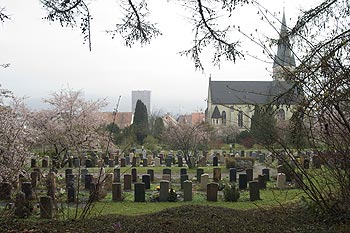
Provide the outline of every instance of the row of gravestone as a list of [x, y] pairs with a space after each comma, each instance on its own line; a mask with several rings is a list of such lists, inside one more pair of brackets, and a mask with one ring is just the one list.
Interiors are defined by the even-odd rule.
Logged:
[[[53, 202], [51, 196], [39, 196], [40, 216], [42, 218], [52, 218], [54, 213], [53, 208]], [[146, 184], [143, 182], [139, 183], [134, 183], [134, 202], [146, 202]], [[170, 192], [170, 182], [163, 180], [160, 182], [159, 197], [158, 202], [165, 202], [169, 200]], [[208, 183], [206, 188], [207, 192], [207, 201], [211, 201], [215, 202], [218, 201], [218, 189], [219, 187], [217, 183]], [[260, 200], [260, 195], [259, 186], [257, 181], [249, 182], [250, 201]], [[183, 185], [183, 193], [184, 201], [192, 201], [193, 196], [192, 181], [186, 180]], [[123, 201], [121, 183], [112, 183], [112, 201]], [[21, 207], [21, 202], [24, 206], [26, 202], [30, 197], [28, 197], [26, 192], [19, 192], [16, 197], [15, 210], [16, 213]], [[90, 192], [90, 199], [94, 194], [95, 196], [95, 192]]]
[[[68, 167], [76, 167], [84, 166], [87, 168], [99, 166], [98, 167], [106, 166], [113, 167], [117, 165], [124, 167], [131, 165], [133, 167], [139, 167], [141, 163], [143, 167], [151, 166], [152, 165], [156, 167], [162, 166], [163, 163], [165, 166], [170, 167], [173, 165], [177, 165], [179, 167], [183, 167], [185, 163], [183, 157], [179, 154], [176, 159], [175, 156], [167, 156], [166, 158], [160, 157], [155, 157], [154, 160], [152, 156], [142, 159], [138, 156], [115, 157], [113, 160], [108, 157], [101, 159], [96, 158], [98, 157], [90, 158], [84, 156], [81, 161], [80, 158], [71, 156], [68, 159], [65, 164], [68, 164]], [[225, 156], [217, 156], [215, 155], [212, 159], [212, 165], [214, 166], [225, 165]], [[41, 164], [42, 168], [46, 168], [49, 167], [49, 156], [42, 157]], [[37, 159], [32, 157], [31, 162], [31, 168], [34, 168], [38, 167]], [[52, 167], [57, 168], [61, 166], [58, 161], [53, 159], [52, 162]], [[206, 166], [208, 161], [204, 158], [203, 162], [198, 161], [202, 166]], [[261, 153], [262, 163], [265, 158], [263, 153], [262, 155]]]
[[[121, 182], [121, 173], [120, 168], [115, 168], [113, 173], [105, 174], [104, 168], [101, 168], [99, 175], [102, 182], [98, 182], [98, 179], [89, 173], [88, 169], [81, 169], [81, 180], [84, 184], [85, 189], [90, 190], [92, 183], [103, 183], [106, 187], [107, 191], [111, 191], [111, 182]], [[68, 168], [65, 171], [66, 186], [69, 202], [73, 202], [75, 194], [75, 183], [76, 175], [73, 174], [73, 169]], [[22, 190], [27, 196], [31, 196], [31, 191], [26, 191], [36, 187], [42, 176], [40, 169], [37, 169], [30, 174], [31, 182], [22, 182]], [[137, 169], [132, 167], [131, 174], [124, 174], [124, 190], [131, 190], [132, 183], [138, 182]], [[247, 188], [247, 183], [253, 180], [253, 169], [247, 169], [245, 173], [239, 175], [239, 188], [243, 189]], [[201, 184], [202, 189], [205, 189], [207, 184], [209, 181], [209, 175], [204, 173], [204, 168], [197, 168], [196, 177], [197, 181]], [[150, 183], [154, 181], [154, 169], [148, 169], [146, 174], [142, 175], [141, 181], [146, 184], [146, 188], [149, 189]], [[180, 168], [180, 179], [181, 189], [183, 186], [183, 182], [189, 179], [186, 168]], [[0, 199], [7, 199], [7, 197], [11, 196], [11, 188], [0, 188]], [[221, 168], [213, 168], [213, 181], [218, 183], [221, 179]], [[170, 168], [164, 168], [161, 179], [171, 181], [171, 177], [172, 173]], [[230, 182], [237, 182], [237, 172], [235, 168], [230, 168], [229, 177]], [[269, 169], [263, 169], [262, 172], [267, 182], [269, 179]], [[54, 181], [50, 182], [54, 186], [51, 190], [55, 190], [57, 188]], [[49, 173], [48, 178], [50, 178], [52, 173]], [[262, 180], [261, 175], [259, 175], [259, 179]], [[46, 180], [46, 184], [50, 183]]]

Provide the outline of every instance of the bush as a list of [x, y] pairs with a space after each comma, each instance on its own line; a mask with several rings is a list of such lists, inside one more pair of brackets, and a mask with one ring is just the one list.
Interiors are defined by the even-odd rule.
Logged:
[[236, 139], [239, 144], [241, 144], [247, 148], [252, 148], [254, 144], [254, 138], [250, 132], [248, 131], [242, 131], [239, 135], [238, 134]]
[[240, 198], [240, 194], [238, 189], [236, 187], [236, 183], [234, 182], [229, 182], [225, 181], [225, 185], [223, 191], [224, 196], [224, 200], [228, 202], [235, 202]]

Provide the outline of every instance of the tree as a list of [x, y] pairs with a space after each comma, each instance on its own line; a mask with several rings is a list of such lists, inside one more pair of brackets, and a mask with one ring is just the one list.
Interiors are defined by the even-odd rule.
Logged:
[[161, 137], [165, 129], [164, 123], [162, 118], [161, 117], [157, 117], [154, 124], [153, 133], [153, 137], [158, 138], [156, 139], [161, 140]]
[[0, 181], [13, 182], [17, 182], [20, 172], [21, 174], [26, 160], [33, 155], [31, 149], [37, 137], [36, 131], [31, 126], [32, 116], [31, 112], [27, 109], [22, 100], [15, 97], [13, 95], [10, 91], [4, 89], [0, 89]]
[[137, 100], [135, 110], [132, 127], [136, 136], [137, 142], [142, 145], [145, 139], [149, 133], [148, 114], [147, 109], [143, 102], [141, 100]]
[[105, 148], [108, 140], [107, 137], [106, 132], [102, 126], [104, 122], [98, 113], [99, 110], [107, 104], [104, 100], [89, 101], [84, 99], [81, 91], [76, 91], [69, 89], [63, 89], [59, 92], [53, 93], [50, 99], [43, 100], [50, 105], [50, 109], [37, 112], [35, 118], [35, 128], [40, 131], [40, 135], [39, 139], [41, 144], [46, 145], [54, 151], [54, 155], [60, 162], [64, 163], [68, 155], [73, 152], [80, 156], [83, 150], [87, 150], [100, 149]]
[[250, 131], [256, 142], [263, 145], [273, 145], [276, 140], [277, 135], [276, 126], [276, 120], [274, 111], [272, 106], [268, 105], [266, 106], [262, 106], [256, 105], [255, 107], [254, 114], [251, 119], [251, 127]]
[[205, 123], [201, 123], [193, 126], [183, 123], [177, 124], [171, 124], [166, 130], [163, 135], [164, 140], [174, 149], [182, 151], [187, 164], [190, 168], [195, 166], [195, 164], [198, 159], [199, 154], [199, 150], [205, 149], [208, 144], [210, 136], [210, 126]]

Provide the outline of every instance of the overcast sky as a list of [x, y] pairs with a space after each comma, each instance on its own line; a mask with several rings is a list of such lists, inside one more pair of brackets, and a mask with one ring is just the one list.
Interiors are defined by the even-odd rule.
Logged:
[[[131, 111], [131, 90], [152, 90], [151, 99], [152, 110], [159, 110], [176, 114], [205, 110], [209, 76], [214, 80], [271, 80], [272, 63], [267, 63], [248, 57], [244, 60], [238, 60], [235, 64], [231, 62], [224, 63], [220, 68], [210, 65], [210, 58], [203, 56], [205, 63], [205, 72], [196, 71], [190, 58], [180, 56], [178, 52], [190, 48], [193, 37], [191, 25], [186, 18], [191, 15], [173, 1], [159, 0], [152, 0], [149, 7], [152, 11], [152, 18], [157, 24], [164, 35], [152, 41], [150, 45], [142, 47], [136, 45], [132, 48], [125, 48], [120, 38], [113, 39], [104, 32], [108, 29], [113, 29], [113, 25], [119, 21], [121, 14], [116, 0], [92, 0], [90, 7], [93, 18], [92, 25], [92, 52], [89, 51], [87, 44], [83, 44], [83, 39], [79, 29], [63, 28], [57, 23], [50, 23], [42, 19], [45, 15], [45, 11], [41, 7], [38, 0], [0, 0], [0, 7], [6, 7], [6, 13], [11, 14], [11, 20], [0, 25], [0, 64], [11, 63], [10, 68], [0, 69], [0, 83], [2, 87], [11, 90], [18, 96], [28, 96], [27, 102], [29, 106], [35, 109], [42, 108], [41, 99], [48, 97], [50, 93], [58, 91], [63, 87], [68, 87], [78, 90], [82, 90], [87, 98], [106, 98], [110, 105], [104, 110], [112, 111], [120, 94], [122, 96], [119, 111]], [[264, 34], [271, 37], [279, 37], [276, 32], [261, 21], [256, 8], [245, 6], [234, 11], [234, 17], [227, 24], [239, 26], [248, 34], [255, 33], [256, 28], [260, 39], [264, 38]], [[292, 26], [296, 22], [299, 9], [307, 9], [311, 3], [316, 4], [317, 0], [261, 0], [261, 4], [265, 6], [280, 19], [285, 6], [288, 26]], [[242, 50], [263, 58], [262, 50], [237, 35], [242, 42]], [[275, 22], [279, 29], [279, 24]]]

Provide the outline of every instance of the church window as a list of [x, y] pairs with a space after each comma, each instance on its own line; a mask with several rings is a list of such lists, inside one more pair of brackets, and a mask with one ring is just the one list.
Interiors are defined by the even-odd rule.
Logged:
[[222, 124], [225, 125], [226, 125], [226, 111], [223, 111], [222, 114]]
[[243, 126], [243, 111], [239, 111], [238, 114], [238, 127], [242, 128]]

